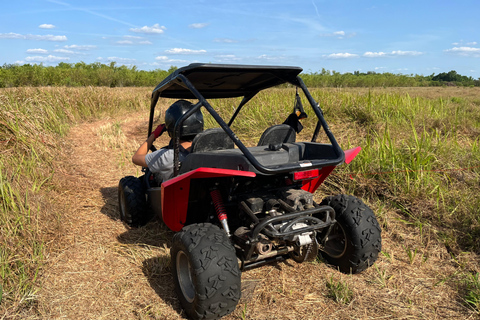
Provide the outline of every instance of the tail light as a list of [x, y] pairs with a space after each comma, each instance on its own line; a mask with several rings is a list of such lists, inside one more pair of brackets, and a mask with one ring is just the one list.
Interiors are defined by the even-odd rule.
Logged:
[[319, 169], [313, 169], [315, 170], [302, 171], [298, 172], [294, 172], [293, 177], [295, 181], [310, 179], [317, 178], [319, 175]]

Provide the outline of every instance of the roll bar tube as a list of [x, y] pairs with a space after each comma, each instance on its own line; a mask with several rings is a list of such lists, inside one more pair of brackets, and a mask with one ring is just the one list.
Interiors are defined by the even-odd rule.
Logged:
[[[171, 80], [189, 89], [192, 94], [200, 101], [176, 122], [174, 132], [174, 177], [178, 175], [180, 166], [179, 159], [179, 147], [180, 129], [185, 119], [198, 110], [202, 106], [205, 108], [241, 151], [252, 165], [260, 172], [264, 174], [272, 174], [285, 173], [295, 171], [300, 171], [328, 166], [335, 166], [344, 161], [345, 157], [344, 152], [338, 144], [323, 117], [323, 114], [319, 106], [310, 94], [303, 81], [298, 75], [295, 82], [290, 82], [291, 84], [300, 86], [312, 107], [319, 120], [319, 122], [324, 129], [332, 145], [337, 156], [336, 159], [309, 160], [308, 167], [303, 163], [291, 164], [272, 166], [265, 166], [258, 162], [257, 160], [226, 123], [203, 96], [183, 74], [178, 74], [176, 78]], [[154, 105], [154, 101], [156, 97], [155, 105], [158, 100], [158, 95], [152, 97], [152, 104], [150, 117], [149, 132], [151, 131]], [[243, 99], [244, 104], [254, 96], [252, 95]], [[230, 119], [230, 124], [234, 120]]]

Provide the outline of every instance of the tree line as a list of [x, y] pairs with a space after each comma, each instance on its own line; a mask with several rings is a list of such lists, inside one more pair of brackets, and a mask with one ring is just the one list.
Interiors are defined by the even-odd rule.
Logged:
[[[5, 64], [0, 67], [0, 88], [30, 86], [92, 86], [125, 87], [129, 86], [144, 87], [151, 87], [156, 85], [177, 68], [172, 66], [167, 70], [158, 69], [149, 71], [140, 70], [135, 67], [120, 66], [113, 62], [109, 64], [95, 63], [87, 64], [83, 62], [72, 64], [62, 62], [55, 66], [45, 66], [41, 64], [26, 64], [22, 65], [12, 64]], [[453, 70], [447, 73], [432, 74], [428, 76], [370, 72], [339, 73], [339, 72], [322, 69], [322, 72], [304, 73], [300, 75], [308, 87], [407, 87], [430, 86], [465, 86], [469, 87], [480, 86], [480, 80], [461, 75]]]

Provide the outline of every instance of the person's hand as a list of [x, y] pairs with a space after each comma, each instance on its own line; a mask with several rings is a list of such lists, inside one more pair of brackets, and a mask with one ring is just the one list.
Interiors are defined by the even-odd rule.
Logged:
[[162, 133], [166, 131], [166, 126], [165, 124], [161, 124], [151, 133], [154, 134], [156, 140], [160, 135], [162, 135]]

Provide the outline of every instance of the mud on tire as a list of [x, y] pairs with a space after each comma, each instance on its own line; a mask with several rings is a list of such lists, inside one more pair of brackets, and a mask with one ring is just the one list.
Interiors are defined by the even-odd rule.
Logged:
[[[325, 198], [321, 204], [331, 206], [335, 211], [337, 223], [333, 227], [323, 246], [323, 250], [319, 250], [319, 253], [326, 259], [328, 263], [335, 266], [343, 273], [359, 273], [365, 270], [375, 262], [381, 249], [381, 229], [372, 210], [359, 199], [355, 197], [346, 195], [338, 195]], [[325, 233], [321, 233], [318, 236], [319, 243], [324, 237]]]
[[118, 188], [118, 196], [120, 215], [120, 219], [129, 226], [134, 227], [139, 227], [148, 223], [152, 217], [150, 210], [148, 210], [144, 188], [141, 179], [131, 176], [127, 176], [120, 180]]
[[214, 225], [207, 223], [193, 224], [185, 227], [174, 236], [170, 253], [176, 293], [187, 315], [192, 319], [217, 319], [230, 313], [234, 310], [241, 296], [241, 276], [234, 248], [223, 230]]

